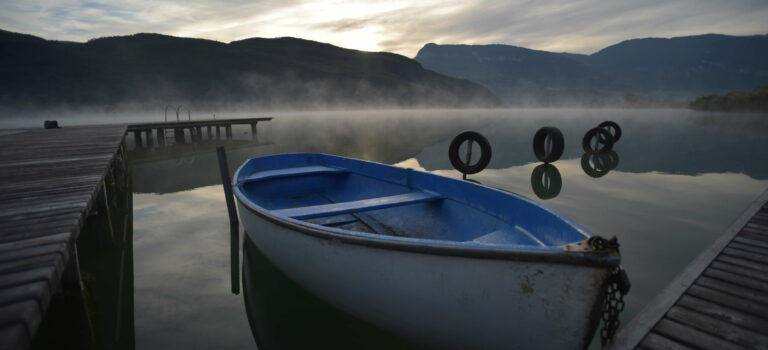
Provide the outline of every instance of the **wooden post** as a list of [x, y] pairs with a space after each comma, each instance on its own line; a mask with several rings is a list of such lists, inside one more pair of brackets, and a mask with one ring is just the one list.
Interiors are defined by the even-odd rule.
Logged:
[[232, 293], [237, 295], [240, 291], [239, 268], [239, 222], [237, 216], [233, 195], [232, 184], [229, 174], [229, 170], [225, 150], [223, 146], [217, 146], [216, 148], [220, 173], [226, 199], [226, 203], [230, 221], [230, 251], [231, 257], [230, 261], [231, 265], [231, 287]]
[[219, 166], [220, 174], [226, 198], [226, 203], [230, 221], [230, 225], [238, 225], [239, 221], [238, 220], [234, 201], [231, 181], [229, 175], [229, 170], [227, 162], [225, 150], [223, 146], [217, 146], [216, 148]]
[[212, 140], [213, 139], [212, 134], [212, 127], [213, 126], [209, 125], [207, 127], [207, 138], [208, 140]]
[[231, 278], [231, 290], [234, 295], [239, 295], [240, 291], [239, 263], [240, 263], [239, 253], [240, 251], [239, 244], [240, 238], [238, 225], [230, 225], [230, 256]]
[[201, 141], [203, 140], [202, 135], [202, 127], [198, 126], [196, 128], [196, 135], [197, 141]]
[[253, 140], [255, 140], [257, 135], [257, 122], [253, 122], [255, 123], [251, 123], [251, 135]]
[[226, 126], [226, 136], [229, 141], [232, 137], [232, 126], [231, 124]]
[[137, 130], [133, 131], [134, 136], [135, 148], [141, 148], [142, 146], [141, 131]]
[[146, 137], [147, 148], [148, 147], [153, 147], [154, 145], [154, 143], [152, 137], [152, 131], [153, 130], [149, 129], [145, 131]]
[[218, 125], [216, 125], [216, 139], [219, 140], [221, 139], [220, 128], [220, 126]]
[[164, 129], [162, 128], [158, 128], [156, 132], [156, 137], [158, 142], [158, 146], [160, 147], [164, 147], [165, 145], [165, 136]]
[[183, 128], [177, 128], [175, 129], [176, 133], [176, 143], [180, 143], [182, 144], [186, 143], [185, 140], [185, 133]]

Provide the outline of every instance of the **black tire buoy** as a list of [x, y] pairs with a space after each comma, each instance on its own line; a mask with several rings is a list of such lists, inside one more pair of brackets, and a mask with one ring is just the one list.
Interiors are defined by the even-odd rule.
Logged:
[[564, 139], [562, 133], [558, 128], [550, 126], [546, 126], [539, 129], [536, 133], [533, 139], [533, 147], [534, 153], [537, 159], [545, 163], [550, 163], [559, 159], [563, 153], [564, 147]]
[[618, 124], [612, 121], [604, 121], [597, 126], [607, 131], [611, 134], [613, 141], [613, 143], [616, 143], [620, 138], [622, 134], [622, 131]]
[[582, 142], [582, 146], [584, 151], [588, 153], [595, 152], [606, 152], [612, 149], [613, 143], [613, 138], [610, 133], [606, 130], [600, 127], [596, 127], [589, 130], [584, 136]]
[[552, 164], [544, 163], [546, 164], [541, 164], [534, 168], [531, 175], [531, 183], [533, 191], [539, 198], [545, 200], [554, 198], [559, 194], [562, 187], [562, 178], [558, 169]]
[[[474, 131], [465, 131], [455, 137], [450, 144], [448, 153], [449, 159], [454, 168], [461, 172], [463, 174], [474, 174], [483, 170], [490, 162], [492, 151], [490, 144], [484, 136]], [[477, 163], [472, 164], [471, 150], [472, 142], [476, 142], [480, 147], [481, 154]], [[467, 154], [466, 155], [466, 162], [462, 160], [459, 154], [459, 149], [462, 143], [469, 141]]]

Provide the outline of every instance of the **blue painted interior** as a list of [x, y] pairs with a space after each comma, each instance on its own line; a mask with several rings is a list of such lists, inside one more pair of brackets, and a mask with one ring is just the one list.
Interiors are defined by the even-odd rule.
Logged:
[[[329, 230], [354, 234], [366, 234], [357, 231], [373, 233], [383, 238], [399, 236], [425, 240], [447, 241], [465, 245], [499, 245], [545, 249], [583, 240], [590, 236], [586, 230], [554, 211], [523, 197], [489, 188], [469, 182], [381, 164], [321, 154], [285, 154], [251, 159], [238, 170], [234, 177], [235, 191], [241, 199], [245, 197], [248, 203], [273, 215], [291, 220], [306, 218], [306, 225], [321, 225]], [[424, 191], [437, 197], [423, 196]], [[418, 197], [425, 200], [410, 201]], [[388, 197], [388, 202], [379, 197]]]

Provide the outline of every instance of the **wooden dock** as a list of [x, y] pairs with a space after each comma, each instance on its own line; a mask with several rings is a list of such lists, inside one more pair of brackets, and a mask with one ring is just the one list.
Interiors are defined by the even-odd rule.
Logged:
[[696, 258], [671, 284], [648, 304], [617, 336], [611, 345], [612, 349], [768, 349], [768, 203], [768, 191], [766, 191], [713, 244]]
[[[273, 119], [270, 117], [264, 117], [260, 118], [228, 119], [195, 120], [165, 122], [159, 123], [142, 123], [132, 124], [128, 126], [128, 132], [133, 134], [134, 142], [137, 147], [152, 147], [156, 144], [161, 147], [166, 144], [169, 137], [165, 131], [172, 131], [172, 136], [175, 143], [186, 143], [186, 134], [190, 134], [190, 141], [202, 141], [205, 135], [209, 139], [222, 139], [223, 136], [227, 139], [232, 139], [232, 125], [250, 125], [252, 138], [256, 135], [258, 122], [269, 121]], [[222, 127], [225, 131], [225, 136], [220, 135]], [[204, 135], [203, 128], [207, 129]]]
[[174, 130], [174, 143], [185, 142], [184, 133], [186, 129], [191, 135], [190, 141], [203, 140], [202, 130], [206, 127], [208, 139], [221, 139], [220, 129], [225, 128], [227, 141], [232, 139], [232, 125], [249, 125], [255, 138], [257, 123], [273, 118], [251, 118], [145, 123], [126, 125], [70, 126], [54, 129], [34, 129], [0, 130], [0, 349], [27, 349], [34, 339], [52, 299], [63, 291], [79, 291], [82, 287], [77, 257], [76, 240], [88, 218], [103, 221], [104, 215], [109, 216], [108, 202], [110, 189], [115, 190], [115, 169], [126, 161], [125, 135], [131, 131], [139, 147], [143, 147], [141, 135], [145, 134], [146, 146], [152, 146], [152, 132], [156, 131], [158, 146], [165, 145], [165, 129]]
[[68, 283], [79, 289], [80, 282], [76, 256], [75, 243], [84, 221], [105, 187], [104, 182], [114, 162], [122, 162], [123, 142], [127, 126], [66, 127], [58, 129], [37, 129], [0, 131], [0, 349], [24, 349], [29, 346], [43, 319], [52, 296]]

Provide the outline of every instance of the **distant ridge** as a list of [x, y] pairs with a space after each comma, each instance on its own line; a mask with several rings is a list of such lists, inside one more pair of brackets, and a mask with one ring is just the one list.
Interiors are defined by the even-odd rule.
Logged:
[[488, 87], [506, 102], [524, 104], [598, 103], [605, 101], [636, 97], [659, 100], [667, 99], [688, 100], [700, 95], [755, 88], [768, 83], [768, 35], [736, 36], [708, 34], [687, 37], [631, 39], [605, 48], [591, 55], [538, 51], [507, 45], [446, 45], [426, 44], [414, 58], [426, 68], [444, 74], [471, 80]]
[[470, 81], [453, 78], [424, 69], [415, 61], [396, 54], [366, 52], [344, 49], [328, 44], [293, 38], [263, 39], [257, 38], [225, 43], [202, 39], [182, 38], [148, 33], [93, 39], [85, 43], [50, 41], [29, 35], [0, 30], [0, 73], [3, 78], [0, 84], [0, 103], [4, 106], [116, 106], [128, 104], [156, 107], [171, 103], [203, 108], [243, 107], [265, 109], [352, 108], [403, 107], [423, 106], [434, 107], [488, 107], [497, 105], [499, 101], [488, 89]]

